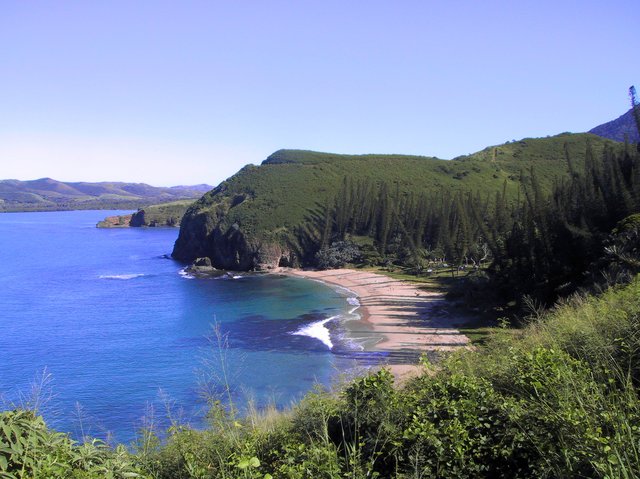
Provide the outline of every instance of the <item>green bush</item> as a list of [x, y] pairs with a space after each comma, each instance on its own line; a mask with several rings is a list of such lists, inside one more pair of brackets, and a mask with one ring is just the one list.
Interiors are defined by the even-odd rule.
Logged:
[[30, 478], [111, 478], [116, 479], [125, 478], [144, 477], [134, 465], [134, 459], [122, 445], [112, 449], [96, 439], [79, 445], [63, 434], [50, 431], [46, 426], [41, 416], [37, 416], [32, 411], [20, 410], [0, 412], [0, 478], [5, 479]]

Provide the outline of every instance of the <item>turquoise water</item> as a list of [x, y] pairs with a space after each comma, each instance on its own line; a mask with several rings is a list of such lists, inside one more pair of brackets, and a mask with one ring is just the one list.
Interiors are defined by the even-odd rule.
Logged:
[[161, 426], [167, 423], [167, 408], [185, 421], [199, 427], [206, 407], [203, 393], [226, 399], [223, 377], [227, 377], [233, 403], [242, 409], [250, 397], [259, 408], [273, 402], [279, 407], [289, 406], [317, 383], [328, 384], [337, 372], [354, 366], [348, 351], [354, 348], [342, 339], [340, 323], [354, 308], [348, 293], [313, 281], [270, 275], [231, 274], [217, 279], [193, 279], [181, 272], [184, 266], [168, 257], [178, 233], [177, 229], [96, 229], [96, 221], [119, 212], [99, 211], [60, 212], [0, 214], [0, 394], [5, 408], [28, 403], [34, 383], [45, 382], [38, 396], [43, 400], [41, 410], [51, 426], [79, 437], [86, 434], [126, 442], [133, 440], [137, 429], [152, 419]]

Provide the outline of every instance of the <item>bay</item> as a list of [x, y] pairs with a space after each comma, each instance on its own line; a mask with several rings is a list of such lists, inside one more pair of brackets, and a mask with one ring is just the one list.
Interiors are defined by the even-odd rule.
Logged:
[[339, 371], [349, 370], [355, 363], [347, 352], [358, 347], [343, 339], [339, 322], [353, 313], [354, 299], [345, 290], [337, 290], [317, 282], [283, 276], [234, 273], [214, 279], [194, 279], [183, 273], [184, 265], [169, 258], [178, 229], [161, 228], [97, 229], [94, 224], [108, 215], [125, 213], [114, 211], [75, 211], [38, 213], [7, 213], [0, 216], [0, 398], [5, 408], [31, 404], [34, 396], [39, 397], [39, 408], [51, 426], [79, 438], [86, 435], [126, 442], [135, 440], [138, 429], [153, 422], [160, 428], [176, 417], [197, 427], [202, 426], [208, 398], [231, 402], [242, 411], [251, 400], [258, 409], [271, 404], [283, 409], [301, 397], [316, 384], [329, 384]]

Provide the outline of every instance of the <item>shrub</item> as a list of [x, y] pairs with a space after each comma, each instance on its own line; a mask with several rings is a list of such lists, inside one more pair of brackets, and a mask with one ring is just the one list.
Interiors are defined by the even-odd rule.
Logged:
[[113, 450], [98, 440], [92, 440], [79, 445], [70, 439], [67, 435], [49, 430], [41, 416], [36, 416], [34, 412], [26, 410], [13, 410], [0, 413], [0, 477], [4, 479], [31, 478], [62, 478], [73, 477], [90, 479], [108, 477], [113, 479], [143, 477], [134, 464], [134, 459], [122, 445]]
[[323, 248], [316, 254], [315, 258], [317, 264], [320, 269], [327, 269], [340, 268], [351, 262], [359, 262], [361, 255], [359, 247], [353, 243], [348, 241], [339, 241], [331, 244], [331, 246]]

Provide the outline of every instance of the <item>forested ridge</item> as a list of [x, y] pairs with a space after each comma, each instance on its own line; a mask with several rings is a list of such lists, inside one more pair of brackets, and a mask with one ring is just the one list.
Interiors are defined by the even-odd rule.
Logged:
[[[447, 187], [408, 191], [397, 182], [363, 180], [345, 176], [337, 194], [314, 213], [298, 231], [304, 262], [324, 268], [337, 267], [350, 263], [381, 266], [395, 265], [417, 275], [433, 272], [434, 268], [449, 268], [453, 275], [463, 271], [475, 285], [501, 294], [502, 298], [494, 297], [494, 301], [517, 299], [532, 295], [546, 305], [583, 287], [629, 281], [630, 276], [638, 271], [638, 233], [640, 205], [640, 145], [627, 142], [623, 144], [605, 144], [596, 151], [588, 138], [579, 156], [566, 140], [562, 144], [564, 172], [556, 167], [551, 182], [546, 162], [531, 161], [521, 166], [515, 182], [504, 181], [500, 189], [491, 190], [478, 188], [454, 191]], [[634, 120], [636, 130], [640, 132], [640, 109], [635, 98], [635, 88], [630, 88], [633, 109], [628, 113]], [[490, 154], [490, 163], [497, 162], [498, 148], [481, 151], [485, 161]]]
[[[190, 261], [207, 255], [217, 268], [235, 270], [268, 269], [278, 266], [314, 265], [314, 255], [322, 245], [318, 240], [325, 228], [322, 220], [337, 201], [363, 201], [362, 208], [375, 203], [381, 190], [386, 190], [394, 206], [404, 206], [412, 197], [416, 204], [423, 197], [432, 203], [442, 201], [436, 197], [449, 194], [451, 198], [471, 192], [483, 198], [503, 190], [509, 203], [516, 200], [519, 189], [533, 166], [542, 191], [549, 192], [557, 178], [568, 175], [567, 151], [578, 169], [583, 166], [588, 144], [596, 157], [600, 156], [605, 148], [620, 150], [624, 145], [589, 134], [563, 134], [552, 137], [515, 141], [487, 148], [474, 154], [447, 160], [425, 157], [394, 155], [343, 155], [293, 150], [281, 150], [272, 155], [259, 166], [249, 165], [205, 195], [188, 210], [183, 219], [173, 254], [176, 259]], [[374, 212], [361, 211], [356, 219], [361, 223]], [[384, 240], [392, 243], [394, 236], [390, 234]], [[350, 200], [345, 195], [360, 195]], [[337, 238], [328, 237], [329, 244]], [[376, 244], [378, 252], [384, 254]]]
[[[626, 230], [610, 235], [619, 221], [640, 210], [640, 155], [633, 144], [621, 150], [607, 147], [597, 156], [587, 144], [583, 163], [578, 167], [565, 147], [569, 175], [554, 180], [550, 191], [544, 191], [535, 166], [522, 173], [522, 181], [515, 186], [504, 183], [501, 189], [492, 194], [479, 191], [455, 192], [445, 189], [419, 193], [402, 191], [397, 185], [345, 179], [335, 200], [328, 203], [300, 232], [301, 240], [313, 254], [307, 257], [308, 262], [319, 261], [328, 267], [338, 266], [346, 261], [381, 265], [387, 262], [406, 267], [417, 274], [444, 264], [465, 271], [485, 266], [493, 284], [501, 287], [509, 297], [531, 292], [548, 301], [571, 292], [583, 283], [585, 274], [602, 271], [602, 261], [611, 265], [607, 272], [617, 275], [624, 273], [620, 268], [613, 268], [613, 264], [631, 266], [621, 255], [620, 249], [629, 247]], [[344, 262], [340, 256], [340, 250], [350, 250]], [[332, 252], [336, 259], [331, 261]]]

